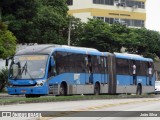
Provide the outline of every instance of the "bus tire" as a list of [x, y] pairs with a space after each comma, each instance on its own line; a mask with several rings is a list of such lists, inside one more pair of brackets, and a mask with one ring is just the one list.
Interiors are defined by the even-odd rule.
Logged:
[[60, 89], [59, 94], [62, 96], [66, 96], [67, 94], [67, 84], [64, 82], [62, 82], [60, 86]]
[[26, 99], [27, 98], [31, 98], [33, 96], [30, 94], [25, 94]]
[[140, 84], [138, 84], [136, 92], [136, 95], [141, 95], [142, 93], [142, 88]]
[[25, 97], [28, 98], [33, 98], [40, 97], [40, 95], [38, 94], [25, 94]]
[[94, 95], [99, 95], [100, 93], [100, 85], [97, 83], [96, 82], [94, 89]]

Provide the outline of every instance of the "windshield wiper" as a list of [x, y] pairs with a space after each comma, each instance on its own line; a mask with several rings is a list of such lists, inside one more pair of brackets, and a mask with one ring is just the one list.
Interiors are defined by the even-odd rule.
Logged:
[[23, 69], [21, 75], [25, 70], [25, 76], [27, 72], [30, 77], [32, 81], [33, 80], [34, 80], [30, 73], [29, 73], [27, 68], [28, 64], [27, 66], [27, 60], [25, 64], [23, 67]]
[[27, 60], [26, 62], [22, 68], [21, 76], [24, 71], [25, 71], [25, 75], [26, 75], [27, 67]]
[[[34, 80], [30, 73], [28, 72], [27, 65], [27, 60], [26, 62], [22, 68], [22, 71], [20, 72], [21, 76], [25, 70], [25, 76], [26, 74], [27, 72], [30, 77], [32, 81], [33, 80]], [[18, 74], [14, 77], [14, 81], [18, 76], [19, 74]]]

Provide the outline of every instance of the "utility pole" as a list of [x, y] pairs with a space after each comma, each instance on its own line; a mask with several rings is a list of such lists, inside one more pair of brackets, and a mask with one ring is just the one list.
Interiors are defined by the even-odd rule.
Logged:
[[2, 11], [0, 6], [0, 21], [2, 21]]
[[69, 21], [69, 25], [68, 38], [68, 46], [70, 46], [70, 42], [71, 30], [71, 20]]

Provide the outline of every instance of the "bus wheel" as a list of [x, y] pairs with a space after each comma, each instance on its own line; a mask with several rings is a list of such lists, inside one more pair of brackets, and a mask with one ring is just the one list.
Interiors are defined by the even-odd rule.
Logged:
[[60, 88], [59, 94], [62, 96], [66, 96], [67, 94], [67, 87], [66, 83], [61, 83]]
[[137, 95], [141, 95], [142, 93], [142, 88], [140, 84], [137, 86], [136, 96]]
[[99, 95], [100, 93], [100, 87], [98, 83], [96, 83], [94, 89], [94, 93], [95, 95]]
[[29, 94], [25, 94], [26, 99], [27, 98], [31, 98], [31, 95]]

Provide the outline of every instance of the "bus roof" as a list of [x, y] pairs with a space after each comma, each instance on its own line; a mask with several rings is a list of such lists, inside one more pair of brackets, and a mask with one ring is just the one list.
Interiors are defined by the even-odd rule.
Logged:
[[134, 54], [122, 53], [115, 53], [113, 54], [117, 57], [115, 58], [121, 58], [135, 60], [146, 61], [150, 62], [148, 61], [152, 62], [154, 61], [150, 58], [145, 58], [142, 56]]
[[[43, 54], [52, 54], [53, 51], [62, 51], [76, 53], [89, 55], [93, 55], [106, 56], [112, 53], [105, 52], [101, 52], [96, 49], [92, 48], [79, 47], [73, 46], [62, 45], [50, 44], [40, 44], [42, 45], [37, 45], [29, 46], [23, 49], [18, 51], [15, 55], [26, 55]], [[145, 58], [139, 55], [132, 54], [122, 53], [114, 53], [114, 54], [117, 58], [121, 58], [135, 60], [147, 61], [151, 61], [152, 62], [153, 60], [149, 58]]]
[[54, 51], [63, 51], [76, 53], [85, 54], [101, 55], [102, 55], [104, 54], [96, 49], [92, 48], [78, 47], [73, 46], [61, 45], [49, 44], [45, 44], [43, 45], [39, 45], [29, 46], [24, 49], [20, 50], [15, 54], [18, 55], [24, 55], [39, 54], [50, 54]]
[[54, 48], [59, 47], [62, 45], [48, 44], [44, 44], [46, 45], [37, 45], [29, 46], [23, 49], [18, 51], [16, 54], [17, 55], [26, 55], [29, 54], [27, 55], [34, 54], [50, 54], [51, 52], [51, 50], [52, 52]]
[[94, 55], [104, 55], [103, 52], [98, 51], [97, 49], [91, 48], [79, 47], [69, 46], [63, 45], [62, 47], [58, 47], [53, 50], [56, 51], [64, 51], [69, 52], [82, 54], [86, 54], [91, 55], [89, 54]]

